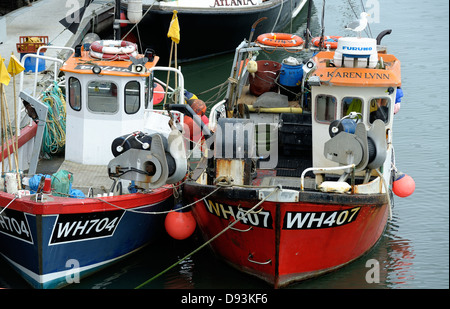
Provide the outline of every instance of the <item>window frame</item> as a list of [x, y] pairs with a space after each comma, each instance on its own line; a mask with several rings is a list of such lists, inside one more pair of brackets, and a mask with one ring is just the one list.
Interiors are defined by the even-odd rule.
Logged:
[[[336, 96], [328, 94], [317, 94], [315, 98], [315, 113], [314, 118], [316, 122], [325, 124], [329, 124], [335, 120], [337, 119], [337, 113], [338, 101], [336, 97]], [[334, 112], [333, 119], [331, 120], [322, 119], [318, 119], [318, 103], [319, 97], [329, 97], [333, 99], [334, 99]]]
[[349, 114], [344, 114], [344, 109], [343, 111], [344, 105], [344, 100], [347, 98], [359, 99], [361, 102], [361, 116], [363, 121], [365, 118], [365, 114], [364, 116], [365, 110], [365, 101], [363, 97], [357, 96], [351, 96], [350, 95], [342, 97], [341, 102], [341, 111], [340, 109], [341, 115], [341, 119]]
[[[82, 107], [82, 86], [80, 81], [78, 78], [71, 76], [70, 76], [68, 81], [69, 95], [69, 106], [75, 111], [81, 111]], [[71, 86], [74, 79], [78, 84], [79, 94], [79, 108], [77, 109], [73, 106], [75, 106], [72, 101], [72, 96], [73, 92], [72, 92], [74, 88]]]
[[[111, 80], [100, 81], [97, 79], [93, 79], [88, 81], [86, 85], [87, 93], [87, 108], [90, 112], [100, 114], [106, 114], [111, 115], [116, 114], [120, 111], [119, 106], [119, 88], [116, 82], [115, 82]], [[102, 111], [98, 111], [91, 109], [90, 105], [88, 104], [90, 103], [89, 86], [94, 82], [96, 82], [100, 84], [103, 83], [108, 83], [113, 84], [116, 88], [116, 109], [114, 112]]]
[[[129, 115], [132, 115], [138, 113], [141, 107], [141, 84], [139, 81], [135, 80], [131, 80], [127, 82], [124, 87], [124, 95], [123, 93], [124, 99], [124, 112]], [[128, 112], [127, 109], [127, 86], [131, 83], [137, 83], [138, 87], [137, 86], [138, 93], [137, 98], [138, 96], [138, 105], [137, 109], [133, 112]]]
[[382, 99], [386, 99], [388, 103], [386, 106], [388, 107], [387, 121], [383, 121], [386, 125], [390, 123], [391, 121], [391, 109], [393, 108], [392, 105], [393, 100], [392, 99], [390, 96], [374, 96], [369, 99], [368, 104], [369, 109], [368, 114], [368, 124], [371, 125], [373, 124], [373, 121], [371, 121], [371, 116], [370, 118], [371, 110], [371, 104], [373, 100]]

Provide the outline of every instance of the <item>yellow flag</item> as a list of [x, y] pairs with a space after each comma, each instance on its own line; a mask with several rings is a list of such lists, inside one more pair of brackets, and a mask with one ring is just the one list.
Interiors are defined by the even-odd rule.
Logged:
[[4, 63], [4, 61], [5, 59], [0, 56], [0, 83], [2, 83], [7, 86], [8, 85], [10, 81], [10, 77], [7, 71], [7, 69]]
[[180, 40], [180, 29], [178, 21], [177, 12], [175, 9], [173, 12], [173, 16], [170, 25], [169, 30], [167, 34], [167, 37], [171, 38], [172, 40], [173, 41], [178, 44]]
[[10, 75], [14, 76], [20, 73], [25, 70], [25, 69], [17, 58], [13, 55], [11, 55], [10, 61], [7, 69]]

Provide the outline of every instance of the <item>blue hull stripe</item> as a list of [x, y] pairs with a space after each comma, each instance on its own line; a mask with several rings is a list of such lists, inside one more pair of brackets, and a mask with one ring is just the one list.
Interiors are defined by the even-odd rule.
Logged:
[[29, 283], [32, 283], [33, 287], [38, 288], [50, 289], [70, 284], [73, 276], [74, 271], [77, 271], [81, 279], [89, 274], [94, 272], [122, 259], [131, 254], [141, 249], [142, 248], [138, 248], [138, 249], [113, 259], [82, 267], [75, 269], [71, 269], [63, 271], [56, 272], [43, 275], [39, 275], [32, 271], [18, 264], [11, 260], [3, 254], [1, 255], [25, 278], [26, 278]]

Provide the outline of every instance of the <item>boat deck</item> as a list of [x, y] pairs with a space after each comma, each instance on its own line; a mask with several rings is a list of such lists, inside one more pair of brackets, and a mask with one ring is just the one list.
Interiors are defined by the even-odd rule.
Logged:
[[[258, 97], [254, 95], [250, 92], [250, 88], [248, 84], [242, 88], [242, 92], [238, 100], [238, 104], [240, 103], [248, 105], [253, 105], [258, 101], [259, 95]], [[292, 101], [288, 101], [288, 106], [286, 107], [300, 107], [299, 102], [298, 100], [290, 100]], [[270, 106], [271, 107], [281, 107], [279, 106]], [[265, 106], [265, 107], [269, 107], [269, 106]]]
[[72, 173], [73, 179], [72, 188], [81, 190], [83, 193], [87, 194], [90, 188], [92, 188], [94, 195], [107, 193], [110, 191], [113, 181], [108, 176], [107, 165], [85, 165], [66, 160], [62, 157], [55, 156], [50, 160], [43, 159], [38, 162], [37, 173], [52, 175], [54, 173], [61, 170], [66, 170]]
[[[301, 182], [300, 177], [286, 177], [276, 176], [274, 177], [270, 176], [266, 176], [261, 179], [260, 186], [264, 187], [267, 186], [276, 186], [280, 185], [284, 188], [287, 189], [300, 190], [301, 186]], [[304, 184], [306, 189], [314, 189], [315, 187], [315, 179], [313, 178], [305, 178], [305, 182]]]
[[60, 170], [66, 170], [72, 173], [73, 179], [72, 188], [76, 189], [80, 189], [83, 193], [87, 194], [90, 188], [92, 188], [94, 194], [99, 194], [108, 193], [113, 183], [113, 181], [109, 178], [108, 174], [108, 170], [106, 165], [86, 165], [64, 160], [59, 169]]

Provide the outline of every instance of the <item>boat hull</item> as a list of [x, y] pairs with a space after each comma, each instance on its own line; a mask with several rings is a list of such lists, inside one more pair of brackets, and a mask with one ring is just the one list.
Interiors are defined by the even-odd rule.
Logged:
[[[226, 228], [237, 218], [242, 217], [241, 221], [237, 223], [209, 244], [215, 254], [239, 270], [257, 277], [277, 288], [283, 287], [291, 283], [314, 277], [334, 270], [360, 257], [377, 243], [385, 228], [388, 216], [388, 206], [386, 196], [382, 194], [364, 197], [359, 196], [355, 198], [346, 195], [332, 194], [325, 196], [318, 192], [301, 192], [299, 201], [283, 202], [265, 201], [253, 212], [242, 218], [243, 213], [260, 202], [257, 191], [253, 189], [235, 188], [233, 190], [222, 188], [206, 199], [196, 203], [192, 210], [205, 239], [210, 239]], [[199, 185], [195, 183], [187, 183], [184, 189], [185, 197], [189, 203], [199, 200], [213, 191], [217, 187]]]
[[[259, 23], [254, 33], [253, 40], [260, 34], [265, 33], [282, 31], [290, 22], [294, 11], [300, 11], [304, 4], [304, 0], [293, 0], [291, 9], [291, 1], [285, 0], [281, 8], [281, 1], [271, 5], [258, 5], [253, 8], [233, 9], [221, 7], [202, 9], [176, 7], [180, 28], [180, 40], [177, 53], [179, 61], [190, 61], [230, 52], [245, 38], [249, 36], [253, 23], [264, 16], [268, 18]], [[143, 48], [153, 48], [165, 64], [169, 59], [172, 41], [167, 37], [167, 33], [173, 13], [172, 9], [161, 7], [155, 4], [152, 8], [143, 18], [139, 24], [140, 36]], [[144, 5], [143, 9], [144, 13], [149, 8]]]
[[0, 217], [0, 253], [26, 281], [36, 288], [59, 288], [71, 283], [77, 283], [82, 278], [123, 258], [158, 238], [164, 231], [164, 214], [142, 214], [142, 212], [157, 212], [170, 210], [173, 205], [172, 192], [171, 188], [161, 188], [147, 194], [132, 194], [94, 199], [78, 199], [48, 196], [46, 202], [33, 202], [30, 197], [23, 197], [10, 203], [14, 196], [3, 192], [0, 193], [0, 205], [10, 205], [5, 209], [0, 207], [0, 211], [4, 210]]

